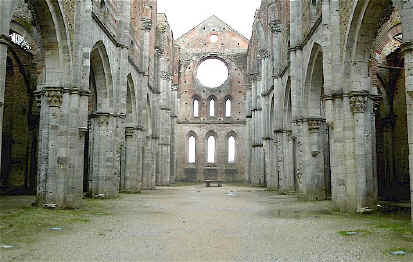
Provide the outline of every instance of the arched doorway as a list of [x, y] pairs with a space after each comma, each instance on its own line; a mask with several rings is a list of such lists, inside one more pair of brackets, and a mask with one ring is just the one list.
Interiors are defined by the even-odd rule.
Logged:
[[127, 81], [126, 113], [125, 140], [125, 144], [122, 155], [121, 165], [120, 190], [122, 191], [134, 193], [140, 191], [140, 186], [141, 180], [139, 176], [140, 172], [138, 165], [138, 159], [140, 154], [138, 146], [137, 121], [137, 115], [134, 83], [131, 75], [129, 75]]
[[35, 89], [31, 73], [33, 56], [29, 51], [22, 46], [14, 43], [15, 45], [9, 46], [7, 58], [3, 111], [2, 134], [1, 163], [0, 190], [0, 194], [35, 194], [37, 182], [36, 176], [37, 172], [37, 161], [39, 122], [39, 109], [36, 104], [34, 93]]
[[62, 106], [63, 85], [67, 84], [71, 69], [70, 57], [66, 32], [61, 10], [57, 2], [47, 1], [37, 1], [35, 6], [32, 1], [20, 1], [1, 1], [0, 7], [3, 11], [0, 46], [0, 57], [1, 61], [0, 70], [0, 113], [2, 141], [1, 151], [2, 169], [0, 179], [5, 191], [13, 194], [26, 193], [36, 193], [38, 203], [52, 203], [62, 206], [66, 204], [66, 200], [62, 197], [65, 193], [61, 186], [57, 188], [56, 184], [59, 179], [64, 181], [72, 179], [62, 176], [65, 168], [57, 168], [59, 156], [57, 149], [65, 142], [56, 139], [59, 130], [53, 122], [58, 120], [60, 116], [58, 108]]
[[112, 85], [113, 85], [109, 61], [104, 43], [100, 41], [94, 45], [91, 51], [90, 56], [89, 90], [90, 94], [88, 101], [88, 133], [85, 140], [84, 163], [84, 190], [92, 197], [101, 197], [110, 198], [118, 195], [119, 191], [119, 176], [117, 176], [119, 170], [115, 170], [115, 153], [113, 149], [114, 144], [115, 126], [112, 112], [113, 110], [113, 92]]
[[379, 200], [398, 202], [409, 202], [410, 196], [409, 153], [407, 113], [404, 61], [400, 46], [403, 42], [402, 37], [402, 24], [396, 24], [400, 19], [397, 9], [393, 9], [390, 17], [387, 22], [383, 24], [379, 31], [375, 45], [376, 58], [375, 62], [372, 66], [371, 71], [376, 73], [373, 77], [378, 96], [380, 97], [380, 104], [377, 108], [375, 125], [376, 129], [376, 168], [377, 174], [378, 196]]

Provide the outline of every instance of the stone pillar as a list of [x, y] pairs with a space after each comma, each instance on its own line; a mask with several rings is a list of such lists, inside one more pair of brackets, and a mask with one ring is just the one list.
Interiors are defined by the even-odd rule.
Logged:
[[3, 121], [4, 101], [5, 90], [6, 72], [7, 54], [8, 46], [5, 40], [0, 37], [0, 167], [1, 165], [1, 159], [2, 137]]
[[325, 181], [324, 158], [323, 150], [322, 145], [321, 131], [322, 119], [308, 119], [308, 129], [309, 133], [308, 140], [309, 150], [305, 161], [306, 163], [304, 185], [303, 184], [304, 192], [304, 198], [310, 200], [324, 200], [327, 198], [326, 194]]
[[161, 94], [160, 105], [160, 133], [159, 156], [160, 160], [159, 167], [159, 178], [156, 184], [164, 186], [169, 185], [170, 181], [171, 169], [171, 133], [172, 129], [170, 100], [171, 80], [172, 75], [168, 71], [168, 65], [166, 57], [161, 57], [160, 62], [160, 82], [159, 82]]
[[[408, 137], [409, 149], [409, 165], [410, 183], [411, 199], [410, 197], [412, 214], [411, 216], [413, 222], [413, 41], [409, 41], [411, 42], [406, 42], [402, 45], [402, 49], [405, 67], [405, 82], [406, 88], [405, 86], [406, 91], [407, 115]], [[409, 11], [411, 13], [411, 7]]]
[[122, 179], [121, 183], [122, 187], [121, 190], [125, 192], [135, 193], [140, 191], [140, 180], [138, 176], [139, 172], [138, 173], [139, 168], [138, 166], [139, 162], [138, 160], [139, 156], [138, 137], [138, 130], [134, 127], [125, 127], [125, 168]]
[[144, 163], [144, 153], [145, 137], [144, 128], [140, 126], [138, 126], [138, 130], [136, 135], [137, 137], [137, 146], [136, 150], [137, 152], [137, 169], [138, 175], [137, 173], [138, 187], [140, 191], [143, 187]]
[[63, 117], [62, 109], [63, 97], [63, 87], [44, 85], [39, 87], [41, 99], [40, 124], [39, 127], [39, 146], [37, 196], [37, 202], [40, 204], [55, 204], [59, 207], [65, 207], [65, 185], [68, 181], [65, 175], [65, 170], [69, 164], [66, 153], [66, 137], [61, 133], [65, 127], [62, 127]]
[[118, 197], [119, 189], [120, 173], [115, 171], [116, 151], [116, 145], [114, 139], [114, 133], [116, 126], [116, 120], [114, 116], [108, 113], [97, 113], [91, 116], [89, 148], [90, 163], [89, 186], [89, 195], [92, 197], [100, 197], [109, 198]]
[[355, 186], [353, 193], [355, 193], [354, 197], [355, 203], [351, 203], [350, 208], [358, 212], [363, 212], [363, 208], [367, 207], [372, 208], [376, 208], [377, 195], [372, 186], [374, 182], [373, 171], [371, 168], [372, 156], [370, 153], [371, 149], [371, 123], [369, 120], [369, 99], [367, 93], [361, 92], [354, 92], [350, 94], [350, 106], [353, 114], [354, 132], [354, 158], [355, 168], [353, 176], [349, 182]]

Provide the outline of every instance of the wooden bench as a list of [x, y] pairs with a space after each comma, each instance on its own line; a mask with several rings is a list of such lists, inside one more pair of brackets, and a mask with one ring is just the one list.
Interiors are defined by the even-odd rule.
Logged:
[[223, 181], [221, 180], [217, 180], [207, 179], [209, 180], [204, 180], [205, 184], [206, 182], [206, 187], [210, 187], [212, 183], [213, 184], [217, 184], [217, 187], [222, 187]]

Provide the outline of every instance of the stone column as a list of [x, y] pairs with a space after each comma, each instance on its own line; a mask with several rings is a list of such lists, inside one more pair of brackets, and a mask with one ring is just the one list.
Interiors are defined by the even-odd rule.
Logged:
[[371, 147], [370, 127], [371, 123], [369, 120], [369, 101], [368, 94], [364, 92], [354, 92], [350, 94], [350, 105], [353, 115], [354, 131], [354, 161], [355, 165], [354, 176], [349, 182], [355, 186], [353, 193], [355, 193], [355, 203], [352, 203], [350, 208], [358, 212], [363, 212], [365, 207], [372, 208], [376, 208], [377, 194], [372, 193], [373, 173], [369, 167], [371, 166], [372, 156], [369, 152]]
[[114, 116], [108, 113], [97, 113], [91, 116], [89, 149], [90, 162], [89, 187], [89, 194], [91, 197], [110, 198], [118, 196], [119, 190], [119, 172], [116, 172], [115, 168], [116, 154], [116, 144], [114, 140], [114, 131], [116, 127], [116, 120]]
[[[405, 83], [406, 87], [405, 87], [407, 95], [406, 94], [407, 112], [408, 139], [409, 147], [409, 170], [410, 176], [411, 206], [412, 215], [411, 216], [413, 222], [413, 41], [409, 41], [411, 42], [406, 42], [402, 45], [402, 49], [405, 67]], [[409, 11], [411, 13], [411, 7]]]
[[144, 129], [142, 126], [138, 126], [136, 135], [137, 137], [137, 149], [136, 147], [137, 155], [137, 173], [138, 171], [137, 177], [137, 181], [139, 190], [143, 189], [143, 178], [144, 158], [143, 160], [144, 154], [145, 136]]
[[321, 132], [322, 119], [315, 119], [308, 119], [308, 125], [309, 135], [308, 139], [309, 151], [309, 155], [307, 155], [306, 162], [304, 189], [305, 198], [309, 200], [326, 200], [325, 178], [324, 161], [324, 157], [322, 145]]
[[4, 104], [5, 86], [6, 76], [6, 72], [7, 54], [8, 46], [5, 40], [1, 37], [0, 38], [0, 167], [1, 165], [1, 156], [2, 140], [3, 118]]
[[37, 202], [40, 204], [55, 204], [59, 207], [65, 207], [65, 184], [68, 182], [65, 175], [65, 168], [68, 166], [66, 152], [67, 148], [65, 143], [66, 137], [60, 133], [65, 127], [62, 128], [63, 116], [61, 107], [63, 102], [63, 87], [44, 85], [39, 87], [41, 99], [41, 105], [39, 131], [39, 146], [37, 196]]
[[121, 184], [122, 186], [121, 190], [125, 192], [135, 193], [140, 191], [140, 180], [138, 176], [139, 172], [138, 173], [139, 168], [138, 166], [139, 162], [138, 160], [139, 154], [138, 139], [137, 134], [138, 132], [136, 127], [126, 127], [125, 130], [125, 171], [123, 175]]
[[171, 167], [171, 126], [172, 124], [170, 114], [171, 116], [170, 97], [171, 83], [171, 79], [172, 75], [168, 71], [168, 66], [167, 59], [163, 56], [160, 60], [160, 82], [159, 82], [161, 94], [160, 105], [160, 135], [159, 154], [160, 160], [158, 185], [169, 185], [170, 181]]

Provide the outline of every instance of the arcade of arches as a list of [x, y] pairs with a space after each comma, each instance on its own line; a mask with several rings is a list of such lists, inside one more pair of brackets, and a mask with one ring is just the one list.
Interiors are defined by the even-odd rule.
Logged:
[[[212, 16], [179, 38], [175, 40], [165, 14], [157, 14], [157, 0], [135, 0], [125, 1], [103, 0], [80, 1], [70, 0], [5, 0], [0, 3], [0, 106], [1, 159], [0, 190], [1, 195], [36, 194], [38, 204], [78, 208], [83, 197], [114, 198], [121, 192], [133, 192], [173, 184], [177, 181], [201, 181], [205, 179], [216, 179], [260, 185], [286, 193], [294, 193], [306, 200], [331, 200], [339, 210], [361, 213], [377, 207], [378, 201], [411, 203], [413, 189], [413, 106], [413, 1], [391, 0], [307, 1], [263, 0], [255, 15], [251, 39], [247, 39], [217, 17]], [[204, 64], [217, 62], [221, 71], [212, 73], [218, 78], [202, 78]]]

